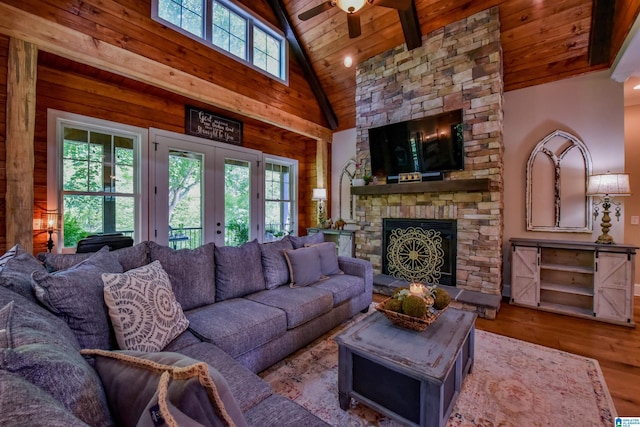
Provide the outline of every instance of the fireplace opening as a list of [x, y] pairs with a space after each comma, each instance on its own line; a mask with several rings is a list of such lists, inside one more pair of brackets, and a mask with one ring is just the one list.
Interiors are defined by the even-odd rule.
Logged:
[[405, 219], [384, 218], [383, 223], [383, 240], [382, 273], [407, 281], [450, 286], [456, 286], [457, 228], [457, 220]]

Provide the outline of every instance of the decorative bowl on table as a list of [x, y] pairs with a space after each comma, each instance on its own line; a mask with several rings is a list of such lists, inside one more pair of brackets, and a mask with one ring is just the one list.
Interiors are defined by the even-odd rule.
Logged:
[[435, 322], [438, 317], [445, 311], [449, 304], [450, 298], [448, 294], [445, 290], [436, 288], [436, 285], [425, 286], [421, 284], [412, 283], [409, 288], [402, 288], [397, 290], [393, 296], [381, 302], [376, 305], [376, 310], [381, 312], [394, 324], [411, 330], [422, 331]]

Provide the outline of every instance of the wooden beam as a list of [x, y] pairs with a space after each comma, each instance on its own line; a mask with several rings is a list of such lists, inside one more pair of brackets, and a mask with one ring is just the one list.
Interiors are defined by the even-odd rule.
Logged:
[[311, 61], [301, 44], [288, 15], [282, 0], [267, 0], [273, 10], [282, 28], [294, 54], [300, 65], [307, 81], [309, 84], [331, 129], [334, 130], [338, 127], [338, 120], [332, 107], [311, 64]]
[[422, 46], [422, 36], [420, 24], [417, 11], [415, 4], [415, 1], [411, 1], [411, 6], [406, 9], [399, 9], [398, 12], [404, 35], [406, 46], [407, 44], [407, 51]]
[[591, 29], [589, 43], [589, 65], [594, 66], [602, 64], [609, 64], [611, 57], [611, 39], [613, 31], [613, 27], [615, 7], [616, 2], [611, 0], [593, 0], [592, 10]]
[[9, 41], [7, 81], [6, 130], [6, 184], [7, 188], [5, 197], [6, 205], [6, 235], [7, 249], [18, 243], [28, 252], [33, 252], [33, 229], [34, 195], [33, 183], [34, 169], [34, 139], [36, 100], [37, 60], [38, 50], [35, 45], [12, 37]]
[[40, 49], [75, 61], [153, 85], [180, 95], [270, 124], [314, 139], [331, 141], [333, 132], [325, 127], [237, 93], [226, 88], [116, 46], [112, 45], [73, 29], [34, 15], [6, 4], [0, 2], [0, 33], [33, 43]]

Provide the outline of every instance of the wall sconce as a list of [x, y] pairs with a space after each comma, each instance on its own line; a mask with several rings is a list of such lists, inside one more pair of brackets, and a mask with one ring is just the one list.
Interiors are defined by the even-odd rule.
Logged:
[[327, 199], [327, 190], [323, 188], [314, 188], [312, 195], [312, 200], [317, 202], [317, 218], [319, 227], [325, 223], [326, 219], [325, 211], [324, 207], [324, 203]]
[[610, 209], [613, 203], [616, 207], [615, 215], [618, 221], [621, 214], [619, 205], [621, 203], [614, 200], [614, 196], [630, 196], [629, 174], [620, 173], [608, 173], [589, 176], [587, 187], [587, 196], [598, 196], [599, 200], [594, 200], [595, 205], [593, 215], [595, 220], [599, 213], [598, 205], [602, 205], [603, 211], [602, 221], [601, 225], [602, 229], [602, 234], [597, 238], [596, 243], [603, 244], [615, 244], [614, 240], [608, 233], [611, 227]]
[[51, 252], [54, 246], [54, 242], [52, 238], [53, 232], [61, 229], [61, 215], [56, 212], [46, 212], [42, 215], [41, 224], [41, 229], [47, 231], [48, 235], [47, 247], [49, 252]]

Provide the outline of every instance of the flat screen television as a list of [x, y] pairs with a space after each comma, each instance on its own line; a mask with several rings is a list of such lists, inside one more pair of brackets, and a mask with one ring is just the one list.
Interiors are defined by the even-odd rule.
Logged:
[[411, 180], [423, 180], [442, 179], [442, 172], [464, 169], [464, 145], [462, 109], [431, 116], [368, 129], [371, 160], [371, 170], [373, 176], [386, 176], [387, 183], [403, 181], [406, 176]]

